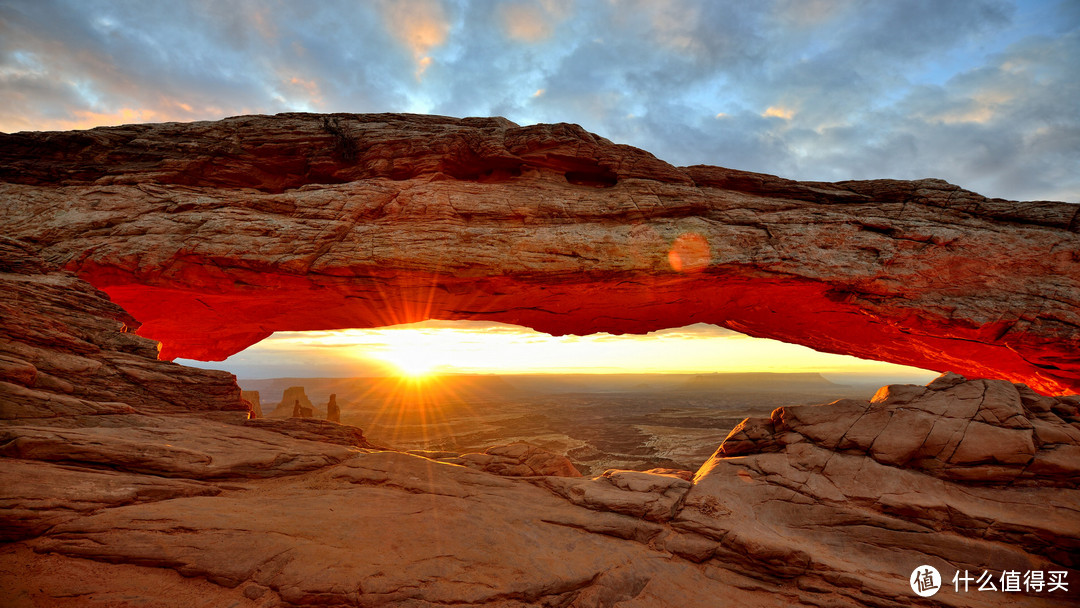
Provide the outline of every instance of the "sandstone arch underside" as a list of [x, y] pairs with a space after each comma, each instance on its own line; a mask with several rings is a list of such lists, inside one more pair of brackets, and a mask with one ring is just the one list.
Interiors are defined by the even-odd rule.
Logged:
[[285, 114], [231, 118], [216, 122], [133, 125], [74, 132], [0, 135], [0, 227], [109, 294], [142, 323], [137, 332], [162, 342], [161, 358], [223, 359], [277, 331], [377, 326], [428, 319], [483, 319], [519, 324], [550, 333], [636, 333], [703, 322], [836, 353], [1025, 383], [1047, 394], [1080, 392], [1080, 205], [988, 199], [940, 180], [802, 182], [708, 166], [674, 167], [642, 151], [565, 124], [520, 127], [503, 119], [459, 119], [415, 115]]

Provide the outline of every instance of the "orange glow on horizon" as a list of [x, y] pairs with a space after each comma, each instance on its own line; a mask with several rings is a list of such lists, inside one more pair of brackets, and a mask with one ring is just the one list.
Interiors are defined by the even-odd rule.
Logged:
[[388, 359], [399, 376], [419, 380], [431, 376], [439, 365], [434, 359], [424, 356], [423, 353], [414, 353], [410, 354], [402, 353], [402, 356], [393, 356]]
[[768, 371], [777, 372], [880, 373], [926, 374], [925, 370], [819, 352], [802, 346], [751, 337], [711, 325], [702, 324], [639, 335], [594, 334], [585, 336], [553, 336], [518, 326], [480, 321], [430, 321], [378, 328], [304, 332], [281, 332], [246, 350], [245, 356], [266, 359], [302, 356], [321, 361], [339, 360], [354, 361], [357, 369], [369, 370], [356, 376], [371, 375], [372, 368], [383, 372], [374, 374], [416, 380], [451, 374], [699, 373]]

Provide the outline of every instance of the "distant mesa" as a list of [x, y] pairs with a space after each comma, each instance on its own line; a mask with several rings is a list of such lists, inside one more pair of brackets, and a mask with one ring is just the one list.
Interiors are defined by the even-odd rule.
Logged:
[[830, 381], [818, 373], [791, 373], [749, 372], [747, 373], [718, 373], [697, 375], [686, 381], [685, 388], [692, 390], [708, 390], [761, 392], [784, 391], [819, 391], [839, 388], [843, 386]]
[[306, 408], [301, 406], [298, 398], [294, 403], [293, 411], [291, 417], [296, 418], [313, 418], [313, 408]]
[[309, 418], [316, 417], [318, 412], [311, 402], [306, 394], [303, 386], [293, 386], [286, 389], [283, 394], [282, 400], [277, 406], [269, 415], [271, 417], [296, 417]]

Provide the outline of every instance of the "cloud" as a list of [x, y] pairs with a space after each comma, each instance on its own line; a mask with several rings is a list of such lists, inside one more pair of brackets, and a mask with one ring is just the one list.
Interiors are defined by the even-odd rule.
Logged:
[[437, 0], [385, 0], [379, 3], [380, 11], [388, 30], [395, 38], [409, 49], [417, 66], [415, 74], [418, 80], [432, 63], [430, 54], [433, 49], [446, 41], [450, 28], [442, 3]]
[[787, 28], [796, 29], [817, 27], [823, 24], [838, 18], [857, 6], [857, 0], [782, 0], [775, 3], [774, 18]]
[[245, 0], [223, 2], [119, 3], [96, 0], [41, 0], [0, 5], [0, 130], [77, 128], [118, 122], [213, 119], [235, 114], [289, 111], [418, 111], [458, 116], [503, 115], [518, 123], [575, 122], [612, 140], [641, 147], [674, 164], [713, 164], [807, 180], [940, 177], [987, 195], [1021, 199], [1080, 199], [1080, 118], [1077, 103], [1080, 12], [1074, 3], [1016, 3], [1005, 0], [869, 2], [857, 0], [774, 0], [758, 3], [681, 0], [446, 2], [435, 0], [301, 3]]
[[569, 16], [573, 5], [569, 2], [560, 0], [544, 0], [534, 3], [519, 2], [507, 3], [500, 3], [497, 8], [503, 30], [508, 38], [515, 41], [529, 43], [535, 43], [549, 39], [558, 25]]
[[330, 3], [317, 3], [305, 8], [296, 3], [229, 2], [121, 4], [91, 0], [73, 2], [45, 1], [0, 6], [0, 130], [61, 129], [83, 126], [85, 117], [99, 115], [103, 124], [126, 120], [133, 112], [137, 120], [201, 120], [245, 113], [269, 113], [294, 110], [322, 110], [385, 111], [406, 105], [408, 82], [402, 83], [399, 74], [411, 72], [412, 56], [387, 29], [376, 6], [360, 3], [340, 12]]
[[795, 115], [795, 111], [781, 106], [769, 106], [761, 115], [765, 117], [774, 117], [789, 120]]

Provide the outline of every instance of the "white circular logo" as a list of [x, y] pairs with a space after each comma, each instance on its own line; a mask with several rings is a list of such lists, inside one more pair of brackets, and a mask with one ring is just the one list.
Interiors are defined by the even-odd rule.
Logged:
[[914, 570], [911, 575], [909, 581], [912, 591], [922, 597], [930, 597], [937, 593], [941, 585], [941, 578], [939, 572], [934, 567], [927, 565], [921, 565]]

